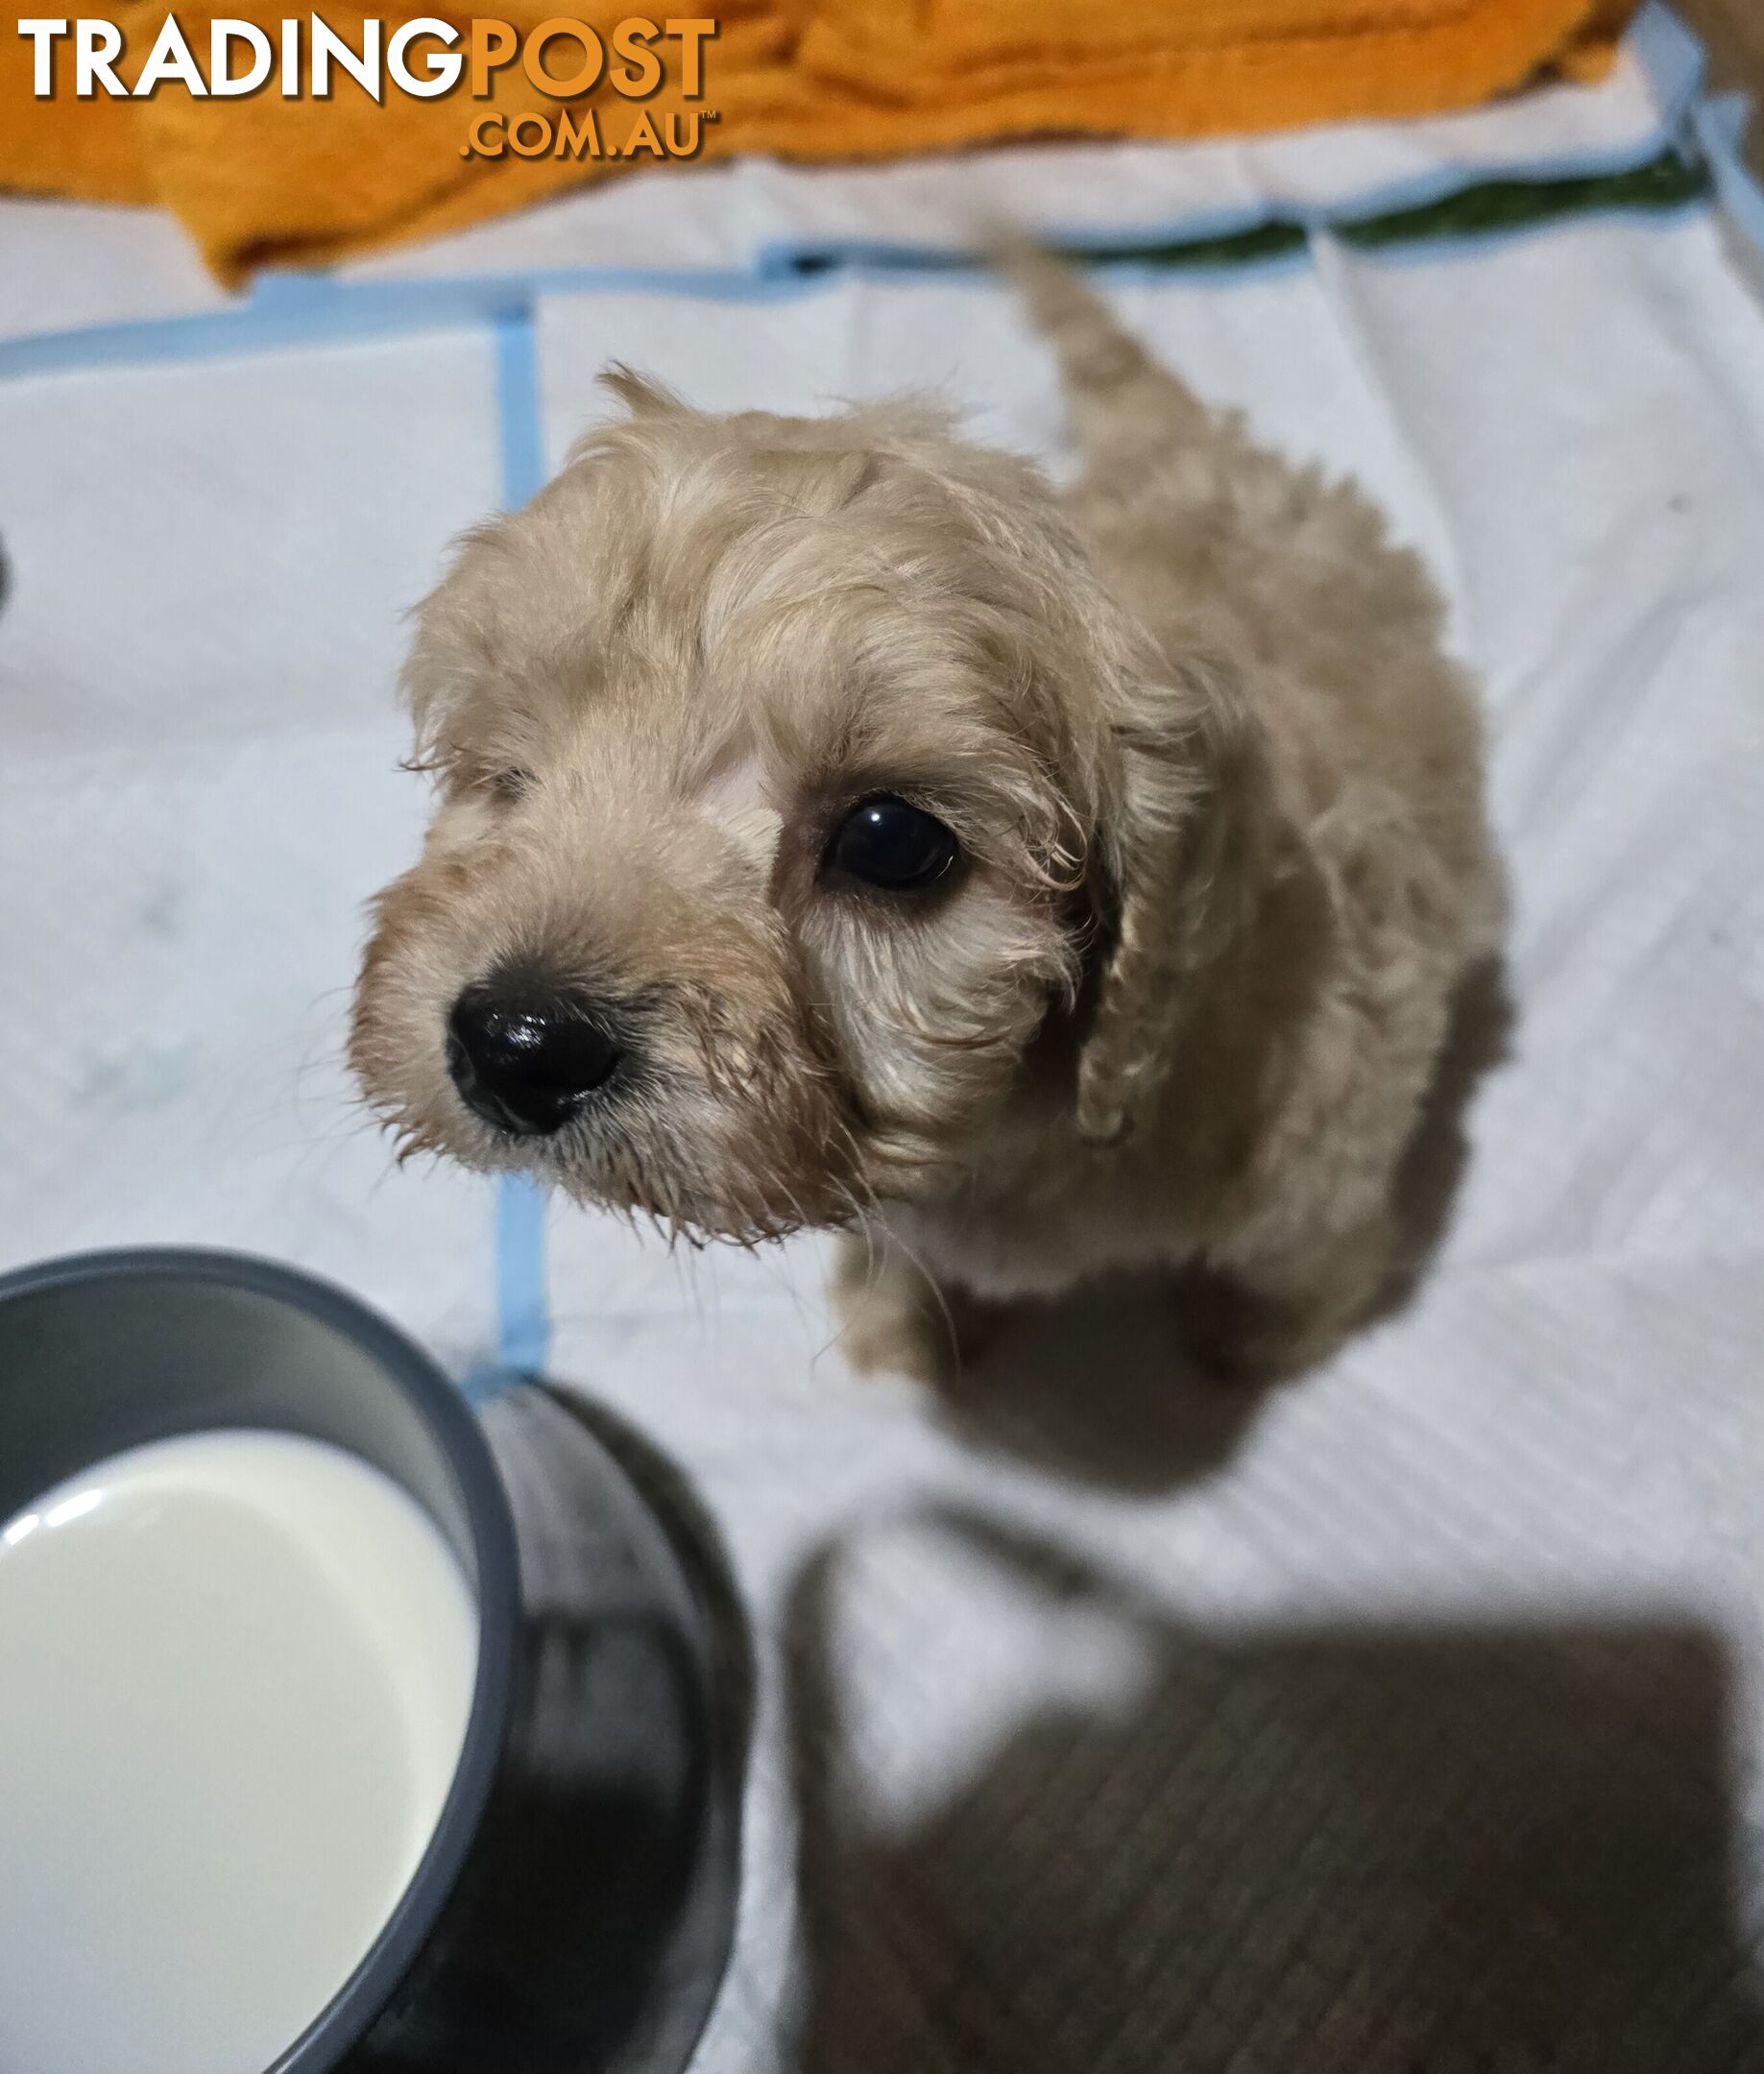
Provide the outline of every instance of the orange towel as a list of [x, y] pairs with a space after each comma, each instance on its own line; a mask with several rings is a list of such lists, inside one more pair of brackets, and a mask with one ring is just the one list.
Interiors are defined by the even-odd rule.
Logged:
[[[32, 98], [32, 44], [16, 33], [18, 12], [0, 23], [0, 187], [104, 201], [159, 203], [180, 214], [219, 277], [236, 283], [261, 263], [321, 263], [347, 253], [469, 224], [621, 169], [614, 157], [463, 156], [468, 125], [477, 117], [593, 112], [615, 145], [643, 109], [665, 135], [668, 116], [714, 109], [701, 132], [703, 157], [753, 151], [800, 159], [876, 159], [1010, 138], [1061, 134], [1186, 136], [1363, 117], [1409, 116], [1466, 107], [1519, 85], [1547, 67], [1585, 77], [1607, 63], [1629, 0], [733, 0], [717, 8], [699, 98], [685, 99], [677, 61], [649, 99], [623, 99], [604, 80], [573, 103], [547, 101], [515, 63], [493, 74], [489, 98], [471, 99], [469, 79], [442, 98], [415, 99], [389, 85], [380, 104], [343, 75], [327, 99], [283, 98], [277, 82], [246, 98], [201, 98], [166, 80], [147, 98], [72, 98], [67, 45], [57, 56], [63, 83], [55, 100]], [[108, 14], [127, 37], [117, 73], [134, 79], [166, 15], [164, 7], [114, 0]], [[490, 0], [520, 34], [554, 16], [536, 0]], [[205, 66], [212, 12], [183, 7], [176, 18]], [[576, 15], [606, 36], [636, 9], [593, 0]], [[282, 15], [256, 0], [234, 0], [224, 18], [256, 21], [275, 36]], [[358, 50], [364, 17], [347, 7], [325, 7], [322, 19]], [[565, 74], [579, 46], [562, 43], [547, 61]], [[419, 9], [380, 16], [390, 31]], [[471, 15], [440, 13], [468, 33]]]

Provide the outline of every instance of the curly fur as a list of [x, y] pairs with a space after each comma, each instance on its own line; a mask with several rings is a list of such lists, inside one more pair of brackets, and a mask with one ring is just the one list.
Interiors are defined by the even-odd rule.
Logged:
[[[1391, 1186], [1439, 1054], [1454, 989], [1499, 939], [1501, 883], [1485, 827], [1474, 699], [1440, 645], [1441, 610], [1424, 571], [1357, 488], [1281, 462], [1152, 361], [1078, 282], [1048, 260], [1012, 259], [1061, 362], [1085, 472], [1060, 498], [1027, 460], [965, 445], [936, 409], [908, 401], [813, 420], [700, 414], [624, 369], [608, 375], [624, 415], [590, 435], [532, 504], [471, 534], [421, 613], [405, 683], [441, 800], [420, 863], [381, 896], [357, 994], [351, 1057], [368, 1097], [406, 1143], [487, 1168], [527, 1167], [582, 1198], [747, 1242], [807, 1225], [858, 1226], [834, 1281], [855, 1362], [926, 1368], [942, 1300], [1046, 1294], [1113, 1266], [1206, 1266], [1253, 1298], [1220, 1358], [1286, 1368], [1323, 1353], [1367, 1307], [1392, 1266]], [[460, 988], [503, 959], [525, 959], [617, 1001], [643, 1035], [641, 1082], [544, 1142], [504, 1140], [458, 1101], [443, 1065], [444, 1018]], [[902, 899], [828, 881], [820, 857], [840, 811], [878, 788], [925, 804], [958, 832], [963, 867], [931, 894]]]

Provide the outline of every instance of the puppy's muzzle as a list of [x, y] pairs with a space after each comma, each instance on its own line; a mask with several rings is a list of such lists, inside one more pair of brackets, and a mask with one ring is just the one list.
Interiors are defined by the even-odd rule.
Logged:
[[446, 1051], [448, 1071], [463, 1100], [481, 1118], [502, 1131], [522, 1137], [553, 1135], [609, 1089], [627, 1054], [603, 1005], [582, 993], [495, 976], [461, 992], [448, 1017]]

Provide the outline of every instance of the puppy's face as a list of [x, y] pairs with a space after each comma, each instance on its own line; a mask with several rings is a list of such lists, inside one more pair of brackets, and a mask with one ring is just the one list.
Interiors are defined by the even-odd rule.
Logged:
[[843, 1219], [867, 1196], [907, 1196], [943, 1187], [1012, 1085], [1032, 1037], [1076, 979], [1090, 845], [1109, 808], [1111, 685], [1128, 669], [1123, 634], [1028, 465], [958, 446], [932, 418], [901, 409], [824, 421], [702, 417], [621, 377], [629, 417], [590, 439], [533, 505], [474, 534], [422, 612], [406, 680], [441, 798], [420, 863], [380, 897], [357, 992], [350, 1055], [369, 1099], [410, 1147], [443, 1151], [479, 1169], [529, 1170], [583, 1198], [663, 1218], [689, 1232], [750, 1239]]

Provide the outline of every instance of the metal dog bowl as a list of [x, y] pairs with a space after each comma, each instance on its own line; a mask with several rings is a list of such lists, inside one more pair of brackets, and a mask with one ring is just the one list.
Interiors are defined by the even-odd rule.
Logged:
[[346, 1448], [403, 1486], [449, 1541], [476, 1599], [480, 1649], [467, 1732], [451, 1789], [415, 1876], [353, 1975], [266, 2074], [679, 2074], [696, 2043], [726, 1963], [735, 1908], [743, 1690], [738, 1621], [706, 1535], [681, 1511], [667, 1528], [622, 1463], [634, 1443], [603, 1444], [579, 1413], [533, 1384], [515, 1384], [478, 1420], [436, 1364], [390, 1325], [337, 1290], [264, 1261], [215, 1253], [161, 1249], [79, 1256], [0, 1277], [0, 1519], [100, 1458], [158, 1438], [211, 1428], [272, 1428]]

